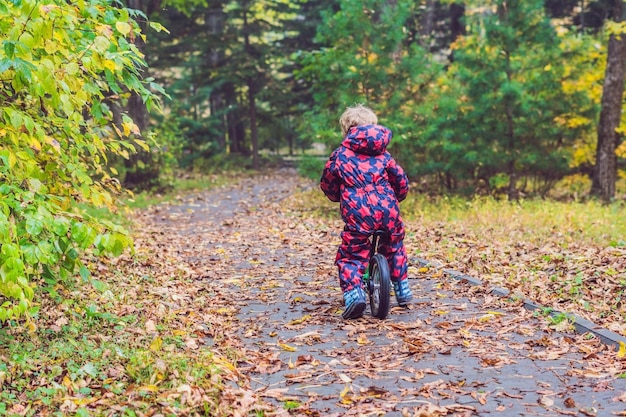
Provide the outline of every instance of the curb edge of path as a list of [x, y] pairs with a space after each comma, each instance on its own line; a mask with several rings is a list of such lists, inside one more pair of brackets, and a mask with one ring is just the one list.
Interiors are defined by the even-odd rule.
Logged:
[[[626, 345], [626, 338], [616, 333], [606, 329], [590, 321], [577, 316], [573, 314], [554, 310], [550, 310], [550, 316], [554, 317], [565, 314], [572, 323], [577, 333], [583, 334], [588, 332], [593, 334], [597, 337], [604, 343], [612, 347], [616, 350], [619, 350], [621, 344]], [[442, 270], [442, 272], [461, 282], [466, 282], [473, 286], [484, 286], [483, 281], [460, 272], [450, 269], [444, 269], [442, 264], [421, 258], [414, 258], [415, 261], [423, 267], [432, 267]], [[507, 289], [495, 286], [487, 289], [487, 292], [502, 297], [508, 297], [511, 292]], [[543, 309], [544, 307], [530, 300], [524, 299], [523, 305], [526, 309], [531, 311]]]

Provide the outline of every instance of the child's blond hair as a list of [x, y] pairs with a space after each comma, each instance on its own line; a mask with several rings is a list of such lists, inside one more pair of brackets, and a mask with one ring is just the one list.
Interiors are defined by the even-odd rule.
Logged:
[[351, 127], [370, 124], [375, 124], [379, 121], [376, 115], [370, 108], [359, 104], [352, 107], [348, 107], [341, 116], [339, 121], [341, 126], [342, 132], [345, 137]]

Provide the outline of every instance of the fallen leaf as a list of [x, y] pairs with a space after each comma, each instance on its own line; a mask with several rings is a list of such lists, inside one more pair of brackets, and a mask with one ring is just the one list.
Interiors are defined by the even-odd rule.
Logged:
[[572, 408], [576, 407], [576, 404], [574, 400], [570, 397], [569, 397], [564, 400], [564, 405], [568, 408]]
[[161, 350], [162, 345], [163, 343], [162, 338], [157, 336], [152, 341], [149, 346], [150, 350], [155, 351], [155, 352]]
[[297, 348], [293, 346], [286, 344], [287, 343], [278, 342], [277, 344], [281, 349], [286, 351], [293, 352], [297, 351]]
[[539, 404], [540, 404], [545, 407], [550, 407], [554, 405], [554, 400], [553, 400], [547, 396], [543, 396], [538, 399]]
[[298, 319], [295, 319], [288, 323], [288, 326], [298, 325], [303, 323], [311, 318], [311, 315], [308, 315], [308, 314]]

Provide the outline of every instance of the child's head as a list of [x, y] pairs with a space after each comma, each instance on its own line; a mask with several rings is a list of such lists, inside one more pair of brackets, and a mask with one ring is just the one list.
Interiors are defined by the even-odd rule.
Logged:
[[341, 116], [339, 121], [341, 126], [343, 135], [346, 135], [351, 127], [362, 125], [375, 124], [379, 121], [374, 112], [369, 108], [360, 104], [351, 107], [348, 107]]

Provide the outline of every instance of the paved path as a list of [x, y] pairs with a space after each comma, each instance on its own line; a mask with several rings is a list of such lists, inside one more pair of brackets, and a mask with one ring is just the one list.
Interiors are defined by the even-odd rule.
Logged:
[[415, 266], [410, 269], [410, 279], [416, 298], [408, 310], [394, 306], [387, 320], [378, 320], [366, 314], [361, 320], [345, 321], [341, 319], [340, 296], [333, 263], [339, 229], [280, 212], [279, 206], [289, 206], [294, 190], [311, 185], [296, 179], [293, 171], [284, 171], [260, 181], [243, 180], [239, 187], [212, 191], [160, 213], [164, 225], [186, 225], [171, 230], [202, 237], [203, 253], [208, 250], [213, 256], [188, 257], [191, 264], [205, 266], [206, 274], [203, 279], [221, 280], [237, 306], [233, 319], [239, 322], [238, 340], [230, 341], [247, 349], [248, 357], [239, 363], [239, 369], [251, 378], [252, 388], [284, 415], [493, 416], [599, 416], [626, 415], [626, 380], [614, 377], [622, 371], [606, 366], [616, 353], [592, 338], [588, 340], [574, 334], [553, 332], [520, 305], [508, 305], [499, 298], [482, 293], [480, 288], [472, 287], [445, 276], [420, 274]]

